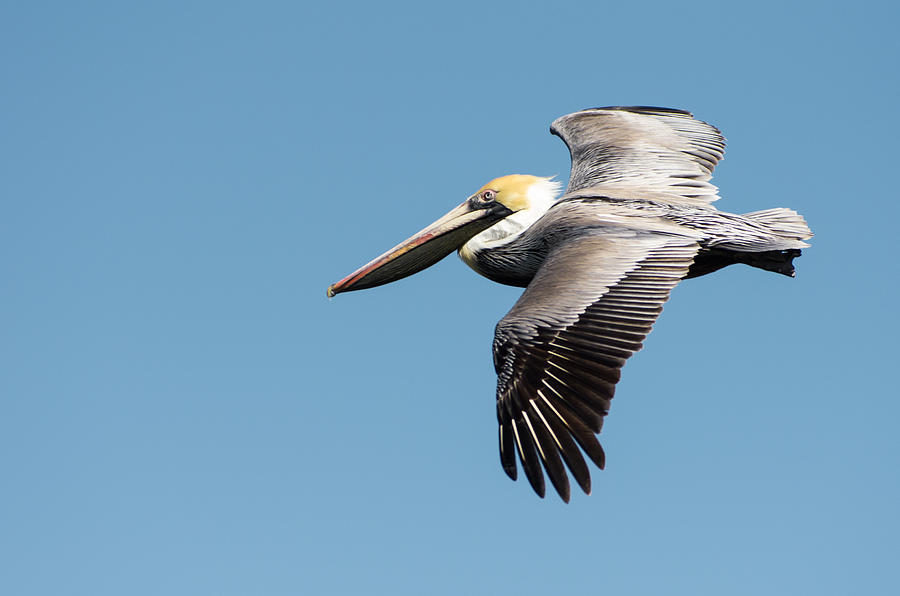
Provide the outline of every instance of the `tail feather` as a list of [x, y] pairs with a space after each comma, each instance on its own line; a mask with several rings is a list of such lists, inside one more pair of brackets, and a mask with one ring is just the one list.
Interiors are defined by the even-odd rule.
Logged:
[[804, 218], [794, 210], [787, 208], [774, 208], [745, 214], [743, 216], [766, 228], [770, 232], [785, 239], [797, 241], [798, 248], [810, 246], [802, 240], [810, 239], [813, 235]]

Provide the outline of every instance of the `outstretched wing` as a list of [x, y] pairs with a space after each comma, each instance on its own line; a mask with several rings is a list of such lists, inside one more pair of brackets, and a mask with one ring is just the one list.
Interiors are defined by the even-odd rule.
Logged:
[[570, 178], [566, 194], [599, 185], [621, 188], [627, 192], [661, 193], [675, 200], [704, 205], [717, 199], [717, 188], [709, 182], [713, 169], [724, 154], [725, 140], [718, 129], [693, 117], [689, 112], [665, 108], [645, 107], [606, 107], [585, 110], [560, 117], [551, 124], [550, 131], [561, 138], [569, 148], [572, 162]]
[[625, 360], [641, 347], [671, 290], [686, 274], [699, 247], [695, 239], [647, 231], [619, 228], [570, 239], [552, 251], [517, 303], [496, 327], [493, 347], [495, 367], [498, 375], [497, 404], [501, 464], [509, 477], [517, 479], [516, 451], [532, 487], [542, 497], [546, 494], [542, 465], [563, 501], [569, 501], [570, 487], [563, 460], [583, 491], [590, 493], [590, 473], [578, 445], [599, 468], [604, 468], [604, 453], [594, 434], [599, 434]]

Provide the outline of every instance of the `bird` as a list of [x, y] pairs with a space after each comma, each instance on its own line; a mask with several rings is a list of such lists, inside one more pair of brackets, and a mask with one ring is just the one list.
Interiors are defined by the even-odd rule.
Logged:
[[455, 251], [472, 270], [497, 283], [525, 288], [518, 300], [496, 326], [493, 342], [500, 462], [507, 476], [516, 481], [519, 462], [533, 491], [543, 499], [547, 490], [544, 472], [562, 501], [570, 502], [570, 475], [586, 495], [591, 493], [591, 475], [585, 456], [601, 471], [607, 458], [598, 438], [624, 364], [641, 346], [676, 284], [683, 279], [705, 275], [735, 263], [794, 277], [794, 262], [813, 234], [803, 217], [790, 208], [773, 208], [741, 215], [720, 211], [711, 204], [719, 198], [717, 187], [710, 182], [714, 168], [724, 155], [725, 138], [717, 128], [680, 109], [640, 106], [589, 108], [557, 118], [549, 129], [569, 147], [571, 172], [565, 192], [554, 178], [514, 173], [491, 180], [442, 218], [329, 287], [327, 297], [389, 283], [425, 269]]

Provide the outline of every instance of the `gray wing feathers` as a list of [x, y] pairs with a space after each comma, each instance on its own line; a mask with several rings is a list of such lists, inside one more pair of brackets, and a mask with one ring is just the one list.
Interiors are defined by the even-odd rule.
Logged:
[[518, 302], [496, 327], [494, 343], [494, 361], [498, 376], [497, 403], [501, 462], [507, 474], [515, 480], [517, 455], [534, 490], [543, 497], [545, 492], [543, 467], [560, 496], [568, 502], [570, 491], [563, 461], [584, 492], [590, 493], [590, 475], [581, 451], [602, 469], [606, 457], [594, 434], [599, 433], [626, 359], [639, 349], [674, 285], [685, 276], [700, 246], [691, 238], [631, 230], [605, 231], [603, 236], [588, 235], [568, 241], [553, 250]]
[[714, 168], [724, 155], [725, 139], [717, 128], [694, 118], [687, 112], [662, 108], [612, 107], [590, 109], [560, 117], [552, 123], [550, 131], [564, 140], [570, 151], [572, 166], [567, 193], [600, 185], [663, 194], [673, 201], [698, 204], [706, 204], [717, 199], [717, 188], [709, 182]]

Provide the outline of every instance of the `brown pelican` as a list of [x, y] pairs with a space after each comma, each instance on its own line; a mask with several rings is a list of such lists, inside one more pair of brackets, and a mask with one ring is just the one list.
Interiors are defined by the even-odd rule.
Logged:
[[725, 141], [719, 130], [681, 110], [647, 107], [609, 107], [583, 110], [557, 119], [549, 129], [568, 145], [572, 163], [568, 187], [558, 199], [558, 185], [549, 178], [513, 174], [492, 180], [441, 219], [328, 288], [328, 295], [378, 286], [418, 272], [457, 250], [461, 258], [478, 273], [499, 283], [527, 288], [496, 328], [493, 349], [496, 373], [500, 456], [503, 469], [514, 481], [517, 476], [516, 452], [532, 488], [543, 498], [545, 491], [544, 469], [564, 502], [570, 498], [567, 468], [584, 492], [590, 494], [590, 475], [582, 451], [602, 470], [606, 458], [597, 438], [625, 361], [641, 347], [671, 290], [681, 279], [703, 275], [736, 262], [793, 277], [793, 260], [812, 235], [802, 216], [784, 207], [739, 215], [718, 211], [711, 203], [717, 199], [717, 188], [709, 182], [714, 167], [723, 156]]

